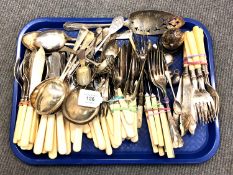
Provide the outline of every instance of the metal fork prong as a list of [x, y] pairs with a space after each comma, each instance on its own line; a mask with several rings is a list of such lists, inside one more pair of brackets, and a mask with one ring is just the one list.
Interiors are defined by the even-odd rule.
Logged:
[[216, 116], [216, 113], [214, 108], [212, 104], [210, 103], [212, 102], [208, 103], [208, 105], [211, 115], [209, 117], [212, 123], [212, 120], [213, 122]]
[[154, 48], [152, 48], [151, 51], [151, 57], [153, 69], [154, 72], [152, 73], [156, 74], [157, 73], [156, 70], [156, 53]]
[[198, 103], [199, 109], [200, 110], [203, 120], [203, 121], [205, 124], [208, 119], [206, 116], [203, 108], [204, 108], [204, 103], [200, 102]]
[[165, 61], [163, 50], [162, 48], [161, 53], [161, 72], [164, 76], [165, 74], [165, 65], [164, 61]]
[[155, 63], [154, 65], [155, 67], [155, 74], [158, 75], [159, 74], [158, 63], [158, 57], [159, 51], [158, 53], [158, 49], [157, 47], [156, 52], [155, 51], [153, 48], [154, 56], [153, 58]]
[[21, 90], [22, 90], [22, 85], [23, 87], [21, 80], [22, 82], [21, 78], [22, 80], [22, 74], [21, 73], [22, 69], [22, 65], [20, 65], [20, 59], [17, 59], [15, 63], [14, 70], [14, 76], [16, 80], [19, 85]]
[[200, 109], [197, 102], [196, 104], [195, 102], [194, 107], [196, 109], [196, 113], [198, 117], [199, 121], [204, 123], [204, 119], [201, 113]]
[[203, 105], [200, 101], [198, 104], [198, 109], [199, 107], [200, 114], [203, 120], [203, 123], [205, 123], [206, 119], [205, 120], [205, 116], [202, 106]]
[[158, 58], [157, 56], [158, 62], [158, 70], [160, 76], [162, 73], [161, 68], [162, 70], [161, 65], [161, 54], [159, 49], [158, 52]]
[[209, 119], [208, 114], [208, 108], [207, 103], [203, 103], [202, 108], [204, 115], [206, 121], [208, 121], [208, 117]]
[[216, 112], [214, 106], [214, 104], [210, 102], [208, 103], [209, 109], [211, 112], [211, 118], [214, 119], [216, 118]]

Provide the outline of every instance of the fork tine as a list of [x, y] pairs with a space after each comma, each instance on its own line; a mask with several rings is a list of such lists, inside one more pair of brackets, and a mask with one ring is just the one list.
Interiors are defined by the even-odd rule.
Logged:
[[201, 112], [198, 106], [198, 103], [196, 103], [195, 102], [194, 107], [196, 110], [195, 110], [198, 117], [199, 121], [204, 122], [204, 120], [201, 114]]
[[211, 102], [208, 103], [209, 109], [211, 111], [211, 115], [212, 116], [208, 117], [214, 120], [216, 117], [216, 113], [214, 108], [214, 104]]
[[209, 122], [207, 121], [209, 121], [208, 118], [209, 118], [208, 115], [208, 108], [207, 103], [203, 103], [202, 107], [201, 105], [205, 119], [205, 121]]
[[157, 48], [156, 59], [156, 65], [157, 71], [157, 75], [160, 75], [160, 57], [159, 48]]
[[164, 76], [165, 67], [164, 63], [165, 59], [164, 61], [164, 56], [163, 49], [161, 49], [161, 72]]
[[161, 59], [161, 52], [159, 48], [159, 55], [158, 62], [159, 72], [160, 76], [162, 74], [162, 70]]

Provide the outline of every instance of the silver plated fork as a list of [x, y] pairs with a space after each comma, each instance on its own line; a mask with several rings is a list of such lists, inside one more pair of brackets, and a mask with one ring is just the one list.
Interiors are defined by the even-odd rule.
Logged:
[[[172, 136], [173, 146], [175, 148], [182, 147], [183, 145], [183, 140], [178, 130], [178, 127], [173, 116], [172, 115], [169, 104], [169, 99], [167, 95], [166, 89], [167, 81], [165, 74], [164, 56], [162, 52], [161, 52], [159, 48], [155, 50], [153, 47], [148, 58], [148, 65], [150, 78], [152, 82], [155, 86], [159, 88], [163, 95], [165, 104], [166, 105], [168, 121], [169, 121], [171, 136]], [[150, 71], [151, 69], [151, 73]]]

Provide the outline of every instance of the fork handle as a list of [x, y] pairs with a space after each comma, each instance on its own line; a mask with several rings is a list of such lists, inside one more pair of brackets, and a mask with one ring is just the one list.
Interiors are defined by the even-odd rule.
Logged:
[[18, 143], [20, 141], [23, 128], [24, 121], [27, 108], [27, 105], [25, 104], [23, 105], [19, 105], [17, 117], [15, 128], [13, 140], [13, 143]]
[[[204, 33], [202, 29], [197, 26], [195, 26], [194, 28], [193, 26], [193, 31], [195, 38], [196, 43], [197, 45], [197, 49], [200, 56], [200, 60], [207, 63], [207, 59], [205, 50], [204, 39]], [[205, 76], [206, 81], [210, 82], [209, 81], [209, 77], [208, 64], [204, 64], [203, 66], [202, 64], [202, 70]]]
[[[188, 62], [192, 63], [193, 61], [191, 57], [191, 52], [188, 44], [187, 33], [186, 31], [184, 34], [184, 59], [187, 58]], [[190, 64], [190, 65], [187, 63], [188, 64], [184, 63], [184, 67], [188, 67], [190, 71], [194, 70], [195, 69], [194, 65]]]
[[[165, 111], [161, 111], [160, 109], [159, 113], [160, 111], [160, 116], [163, 132], [165, 145], [167, 152], [167, 157], [170, 158], [174, 158], [175, 156], [173, 147], [172, 142], [170, 130], [167, 118]], [[163, 108], [163, 105], [162, 104], [159, 106]]]
[[23, 127], [21, 139], [21, 146], [25, 146], [29, 145], [30, 138], [30, 134], [32, 122], [34, 110], [32, 106], [30, 104], [27, 108], [26, 114]]
[[[192, 60], [193, 62], [197, 62], [201, 61], [198, 55], [199, 54], [197, 49], [197, 45], [195, 40], [194, 33], [192, 32], [187, 32], [187, 37], [188, 45], [190, 49], [190, 51], [193, 57], [192, 56]], [[201, 64], [199, 63], [200, 64], [195, 64], [195, 69], [201, 69]]]
[[197, 49], [199, 56], [200, 61], [207, 62], [205, 49], [204, 40], [204, 34], [202, 29], [197, 26], [194, 26], [193, 28], [193, 32], [195, 39]]

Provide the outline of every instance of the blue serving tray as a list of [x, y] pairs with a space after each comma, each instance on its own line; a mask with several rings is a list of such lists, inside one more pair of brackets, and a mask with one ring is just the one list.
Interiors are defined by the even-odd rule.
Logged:
[[[20, 88], [16, 81], [14, 81], [11, 118], [10, 131], [10, 142], [11, 148], [14, 153], [19, 159], [28, 164], [37, 165], [64, 165], [87, 164], [186, 164], [201, 163], [208, 160], [216, 154], [220, 141], [219, 124], [218, 120], [207, 125], [200, 124], [199, 123], [194, 136], [187, 134], [184, 138], [184, 147], [175, 150], [176, 158], [172, 159], [165, 158], [167, 156], [161, 157], [157, 154], [153, 154], [152, 150], [147, 125], [144, 117], [142, 128], [139, 131], [139, 141], [135, 144], [125, 140], [119, 149], [113, 150], [113, 155], [108, 156], [102, 151], [95, 148], [92, 140], [87, 139], [86, 136], [83, 137], [82, 150], [78, 153], [73, 152], [69, 155], [64, 156], [60, 155], [54, 160], [49, 159], [47, 155], [34, 155], [32, 151], [23, 151], [18, 146], [13, 143], [13, 136], [17, 114], [18, 107], [18, 103], [20, 99]], [[26, 48], [21, 43], [22, 38], [25, 33], [38, 30], [57, 29], [63, 29], [63, 24], [66, 22], [95, 23], [111, 23], [112, 18], [40, 18], [31, 21], [23, 28], [19, 34], [17, 42], [17, 52], [16, 59], [22, 59]], [[196, 25], [201, 27], [204, 31], [205, 37], [206, 52], [209, 64], [210, 80], [213, 87], [215, 88], [215, 82], [213, 50], [211, 37], [205, 26], [196, 20], [185, 18], [185, 24], [182, 28], [182, 30], [192, 30], [192, 27]], [[172, 69], [178, 68], [178, 69], [182, 70], [183, 59], [182, 58], [182, 50], [175, 57], [175, 65], [173, 65]], [[76, 36], [78, 32], [66, 32], [71, 36]]]

